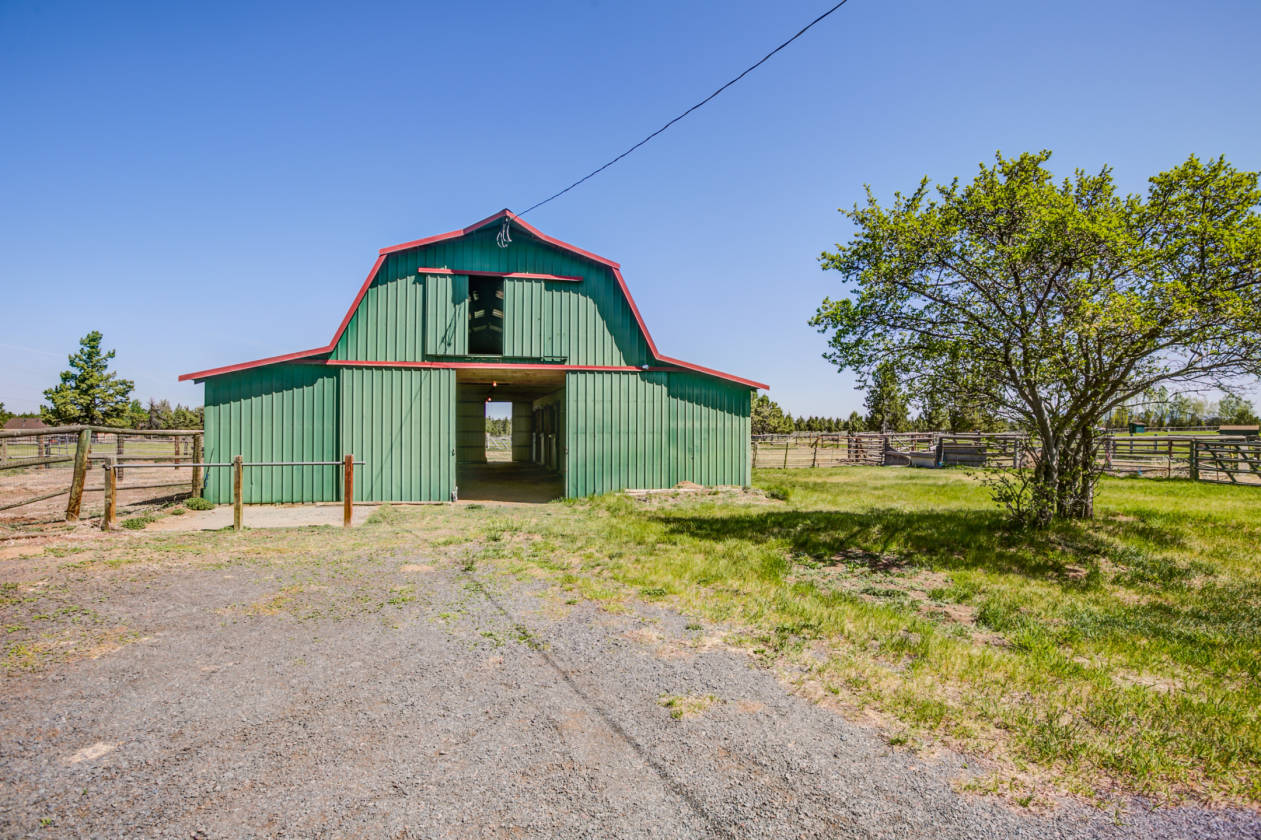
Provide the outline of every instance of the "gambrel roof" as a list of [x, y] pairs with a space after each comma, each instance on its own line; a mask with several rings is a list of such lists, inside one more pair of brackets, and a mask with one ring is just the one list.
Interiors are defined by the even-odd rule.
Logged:
[[[660, 353], [627, 287], [618, 263], [544, 234], [505, 209], [467, 227], [381, 249], [376, 260], [329, 343], [325, 346], [181, 375], [180, 380], [199, 380], [257, 367], [287, 362], [332, 363], [328, 358], [342, 337], [361, 302], [387, 258], [393, 254], [471, 235], [503, 220], [547, 245], [610, 269], [636, 321], [656, 366], [637, 367], [551, 364], [515, 364], [503, 362], [453, 361], [400, 361], [361, 363], [413, 367], [452, 368], [487, 366], [524, 368], [533, 367], [555, 370], [687, 370], [757, 389], [768, 389], [765, 384], [690, 363]], [[521, 272], [498, 272], [476, 271], [475, 274], [513, 278], [564, 281], [581, 280], [579, 277]], [[421, 267], [421, 273], [462, 273], [441, 267]]]

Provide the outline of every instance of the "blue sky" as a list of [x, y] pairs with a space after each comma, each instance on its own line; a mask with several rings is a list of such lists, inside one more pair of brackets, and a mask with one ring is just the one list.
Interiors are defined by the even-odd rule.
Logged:
[[[11, 409], [34, 409], [82, 334], [99, 328], [139, 395], [200, 404], [201, 387], [175, 380], [183, 372], [321, 345], [328, 340], [380, 247], [459, 227], [504, 207], [521, 210], [597, 166], [708, 93], [831, 4], [823, 2], [595, 2], [440, 4], [83, 4], [0, 1], [0, 280], [5, 317], [0, 335], [0, 399]], [[883, 197], [921, 177], [968, 176], [994, 153], [1051, 148], [1058, 171], [1112, 164], [1123, 187], [1139, 191], [1147, 176], [1195, 154], [1224, 154], [1239, 167], [1261, 170], [1261, 4], [1254, 2], [852, 2], [725, 94], [611, 170], [527, 218], [546, 232], [618, 261], [662, 352], [770, 383], [772, 396], [794, 414], [848, 414], [863, 397], [820, 357], [824, 341], [805, 322], [838, 281], [818, 268], [817, 255], [847, 234], [837, 208], [852, 206], [868, 183]]]

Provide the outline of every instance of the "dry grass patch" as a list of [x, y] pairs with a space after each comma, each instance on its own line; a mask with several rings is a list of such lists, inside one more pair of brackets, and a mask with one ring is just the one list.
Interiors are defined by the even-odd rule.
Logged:
[[669, 710], [671, 717], [676, 720], [692, 718], [699, 716], [712, 706], [720, 701], [714, 694], [697, 695], [664, 694], [659, 699], [659, 703]]

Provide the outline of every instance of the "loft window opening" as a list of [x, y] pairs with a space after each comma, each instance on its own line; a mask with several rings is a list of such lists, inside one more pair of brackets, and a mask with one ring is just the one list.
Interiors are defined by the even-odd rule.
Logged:
[[469, 280], [468, 337], [468, 352], [473, 355], [503, 355], [504, 300], [503, 278], [471, 276]]

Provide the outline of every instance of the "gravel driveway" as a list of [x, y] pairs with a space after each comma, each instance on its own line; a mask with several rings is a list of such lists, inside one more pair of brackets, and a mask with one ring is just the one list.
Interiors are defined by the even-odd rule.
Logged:
[[[723, 838], [1261, 837], [1261, 818], [1249, 811], [1132, 808], [1120, 816], [1069, 802], [1039, 815], [992, 798], [957, 793], [956, 783], [972, 772], [958, 756], [925, 757], [889, 745], [875, 731], [789, 693], [772, 674], [743, 655], [706, 642], [706, 630], [649, 605], [632, 614], [610, 614], [541, 586], [435, 556], [376, 557], [369, 566], [387, 586], [381, 603], [339, 613], [317, 608], [339, 600], [344, 578], [335, 572], [295, 587], [268, 564], [191, 565], [117, 579], [100, 609], [106, 620], [124, 622], [142, 637], [112, 653], [6, 679], [0, 705], [0, 835], [8, 837], [350, 837], [395, 838], [568, 837]], [[687, 698], [668, 708], [662, 697]]]

